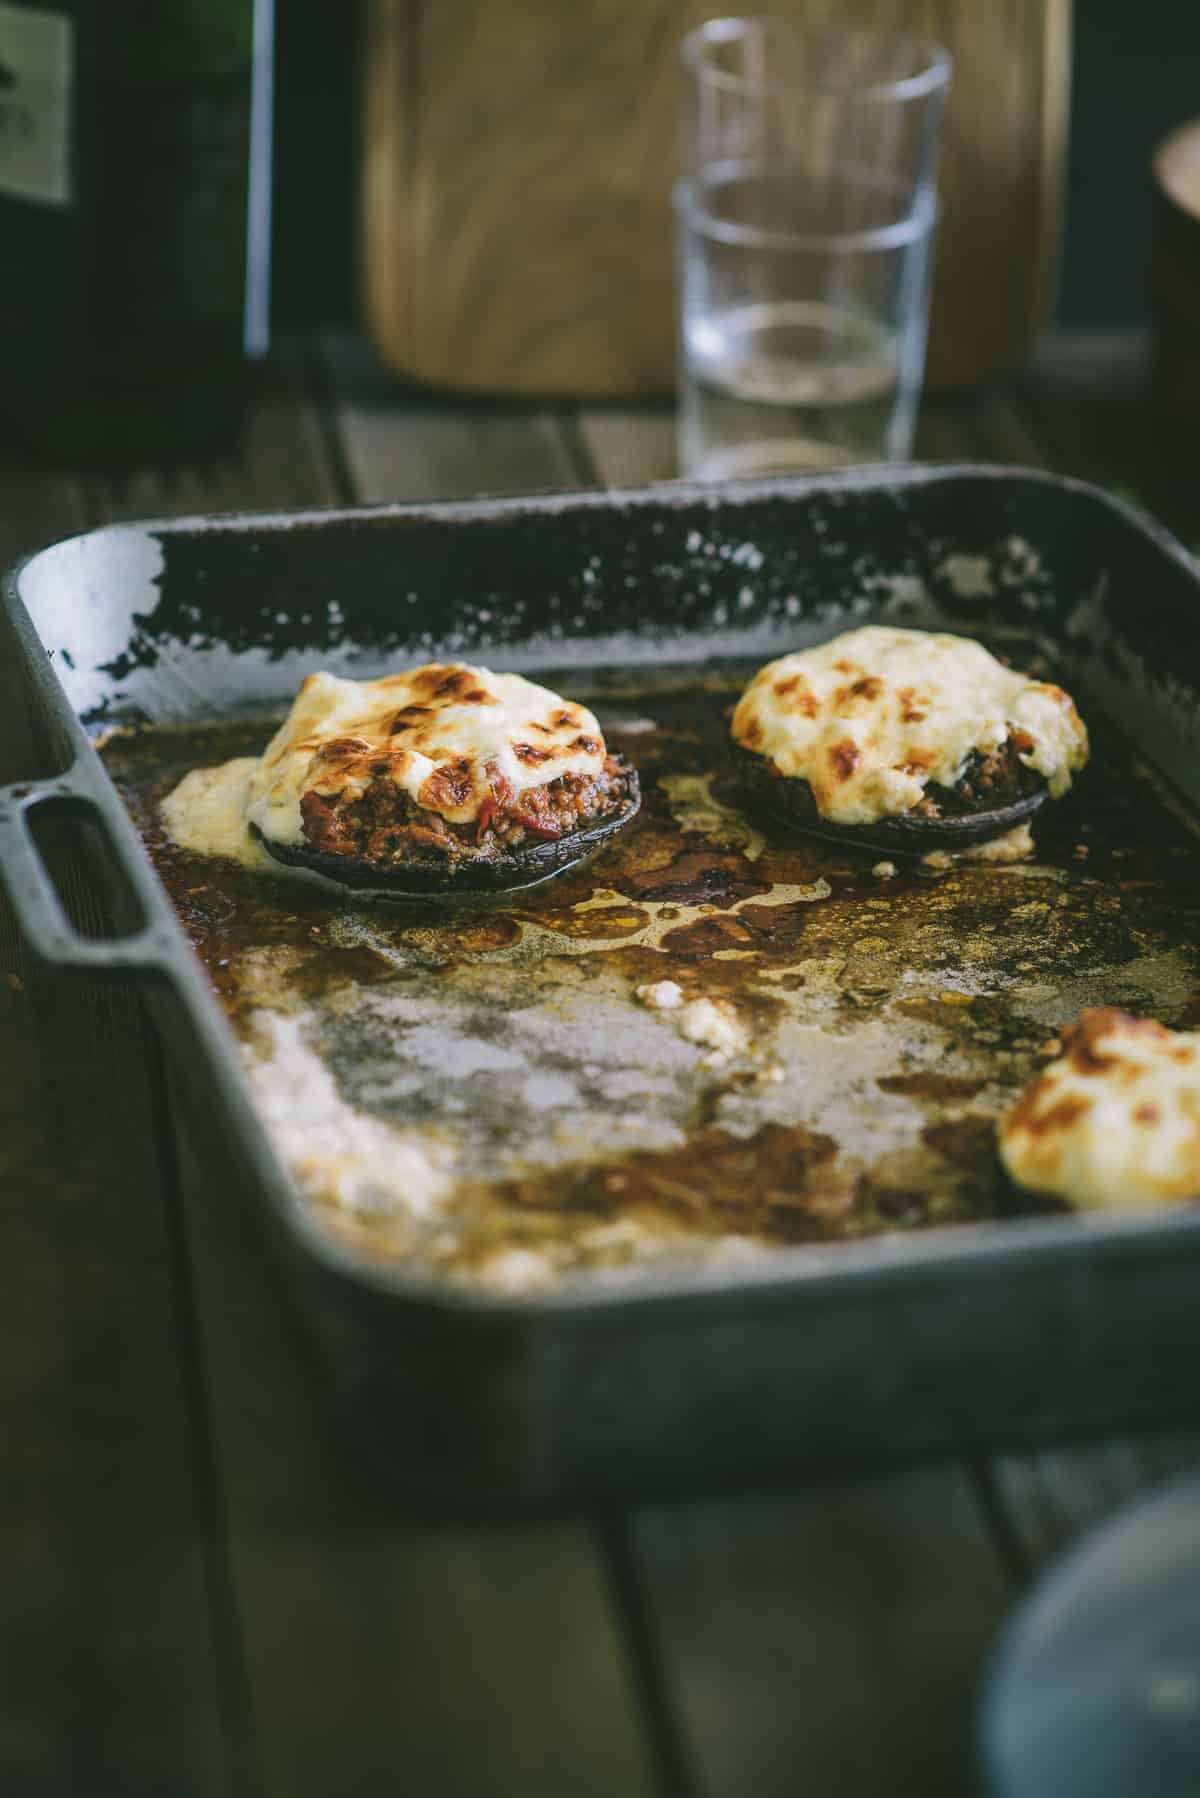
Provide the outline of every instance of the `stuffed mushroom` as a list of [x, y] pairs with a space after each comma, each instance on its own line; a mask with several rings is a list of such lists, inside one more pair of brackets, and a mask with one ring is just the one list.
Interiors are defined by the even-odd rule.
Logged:
[[1081, 1208], [1151, 1207], [1169, 1201], [1196, 1202], [1200, 1197], [1200, 1035], [1170, 1030], [1150, 1019], [1105, 1007], [1084, 1010], [1062, 1033], [1058, 1056], [1037, 1074], [998, 1125], [998, 1147], [1005, 1168], [1015, 1185]]
[[[266, 856], [353, 888], [416, 894], [478, 893], [531, 885], [581, 861], [633, 819], [641, 803], [637, 772], [623, 757], [609, 753], [595, 717], [585, 708], [521, 677], [458, 663], [432, 663], [375, 681], [356, 682], [317, 672], [304, 679], [290, 712], [259, 759], [193, 773], [163, 805], [168, 828], [185, 847], [210, 848], [249, 861]], [[240, 822], [235, 830], [223, 817], [235, 792]]]
[[751, 799], [794, 826], [868, 846], [915, 854], [979, 843], [1013, 830], [1049, 800], [1062, 798], [1088, 757], [1088, 736], [1070, 697], [1059, 687], [1010, 670], [975, 641], [946, 634], [869, 626], [767, 664], [750, 682], [732, 716], [733, 751]]

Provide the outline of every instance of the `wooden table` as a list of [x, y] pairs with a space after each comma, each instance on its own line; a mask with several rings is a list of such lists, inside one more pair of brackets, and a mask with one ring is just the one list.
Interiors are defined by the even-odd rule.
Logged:
[[[197, 1143], [177, 1156], [162, 1125], [162, 1072], [136, 1006], [102, 987], [38, 975], [0, 909], [0, 1174], [4, 1208], [3, 1544], [0, 1789], [6, 1793], [337, 1798], [384, 1794], [604, 1798], [934, 1797], [978, 1790], [969, 1749], [980, 1666], [999, 1625], [1037, 1566], [1085, 1526], [1200, 1453], [1200, 1431], [929, 1466], [895, 1475], [631, 1509], [586, 1520], [486, 1527], [412, 1520], [375, 1490], [339, 1441], [286, 1309], [207, 1197]], [[276, 358], [236, 460], [115, 480], [51, 475], [0, 459], [0, 560], [105, 520], [226, 508], [281, 508], [654, 480], [674, 473], [667, 412], [442, 404], [390, 382], [355, 341], [293, 342]], [[1151, 496], [1187, 534], [1189, 497], [1171, 489], [1140, 410], [1139, 346], [1128, 338], [1058, 339], [1017, 386], [926, 405], [918, 454], [1054, 466]], [[40, 771], [0, 668], [0, 781]]]

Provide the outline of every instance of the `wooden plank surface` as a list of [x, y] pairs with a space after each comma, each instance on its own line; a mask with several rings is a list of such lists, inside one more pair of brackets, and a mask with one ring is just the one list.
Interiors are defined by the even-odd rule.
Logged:
[[927, 396], [920, 409], [914, 441], [914, 458], [921, 461], [942, 462], [974, 461], [1013, 466], [1044, 466], [1044, 458], [1032, 433], [1002, 386], [987, 386], [963, 393]]
[[[0, 1790], [68, 1798], [79, 1792], [212, 1798], [225, 1791], [234, 1750], [213, 1591], [214, 1522], [193, 1424], [193, 1373], [179, 1331], [180, 1265], [175, 1221], [167, 1205], [154, 1094], [126, 1071], [145, 1056], [144, 1020], [137, 1002], [85, 981], [59, 980], [29, 963], [8, 905], [0, 898], [0, 1183], [6, 1228], [0, 1298], [5, 1324], [0, 1380], [6, 1475], [0, 1486], [0, 1539], [5, 1544], [0, 1590]], [[86, 509], [78, 482], [0, 462], [0, 564], [82, 527]], [[0, 784], [40, 772], [7, 635], [0, 643]]]
[[0, 569], [7, 568], [14, 560], [61, 537], [73, 534], [85, 524], [85, 509], [81, 483], [69, 474], [33, 467], [9, 450], [0, 452]]
[[[270, 1798], [320, 1798], [388, 1790], [554, 1798], [569, 1789], [583, 1798], [650, 1794], [654, 1781], [635, 1692], [610, 1603], [606, 1571], [591, 1529], [576, 1523], [502, 1529], [429, 1524], [407, 1516], [364, 1475], [330, 1422], [328, 1397], [295, 1332], [291, 1311], [237, 1217], [214, 1199], [220, 1183], [195, 1132], [185, 1136], [181, 1171], [200, 1302], [200, 1330], [246, 1674], [252, 1696], [259, 1770]], [[305, 438], [325, 444], [331, 458], [296, 502], [311, 505], [335, 497], [336, 467], [352, 470], [352, 499], [453, 497], [508, 485], [564, 485], [573, 479], [571, 460], [558, 429], [506, 413], [479, 426], [471, 414], [442, 413], [431, 420], [394, 403], [368, 359], [334, 341], [326, 359], [328, 380], [345, 388], [335, 416]], [[261, 468], [245, 503], [280, 504]]]
[[196, 1134], [187, 1136], [183, 1178], [192, 1200], [199, 1290], [206, 1295], [202, 1323], [260, 1763], [267, 1793], [287, 1798], [395, 1792], [472, 1794], [482, 1798], [610, 1797], [648, 1798], [655, 1788], [632, 1683], [591, 1531], [575, 1523], [490, 1527], [432, 1523], [405, 1514], [367, 1472], [333, 1423], [329, 1395], [296, 1330], [290, 1306], [246, 1225], [221, 1198], [219, 1165], [206, 1163]]
[[[960, 1466], [879, 1482], [638, 1515], [629, 1544], [661, 1650], [669, 1701], [696, 1792], [717, 1798], [743, 1791], [791, 1793], [800, 1777], [841, 1794], [959, 1793], [970, 1778], [970, 1726], [982, 1657], [1014, 1594], [1006, 1576], [1022, 1577], [1139, 1491], [1200, 1459], [1200, 1438], [1179, 1434], [1001, 1458], [981, 1468], [984, 1509]], [[1042, 375], [1012, 394], [996, 388], [925, 400], [915, 450], [922, 459], [1046, 466], [1043, 435], [1076, 474], [1105, 480], [1120, 442], [1115, 423], [1137, 401], [1139, 348], [1127, 334], [1098, 344], [1089, 337], [1051, 340], [1041, 358]], [[670, 477], [674, 471], [669, 412], [584, 408], [578, 431], [599, 475], [611, 484]], [[1092, 435], [1077, 423], [1077, 394], [1110, 423]], [[1122, 372], [1116, 407], [1098, 374], [1113, 367]], [[942, 1537], [933, 1544], [925, 1534], [930, 1517], [941, 1519]], [[1120, 467], [1145, 472], [1149, 460], [1135, 454]]]
[[[1200, 1438], [1187, 1433], [996, 1460], [977, 1481], [959, 1465], [610, 1517], [600, 1537], [582, 1522], [490, 1530], [404, 1518], [347, 1453], [285, 1303], [218, 1194], [194, 1134], [177, 1168], [162, 1149], [155, 1055], [138, 1008], [91, 987], [52, 992], [35, 978], [0, 912], [0, 1180], [11, 1228], [5, 1307], [19, 1352], [0, 1359], [0, 1403], [13, 1467], [0, 1507], [8, 1553], [0, 1641], [7, 1693], [0, 1720], [0, 1786], [49, 1792], [311, 1795], [393, 1789], [491, 1794], [728, 1794], [829, 1790], [846, 1797], [968, 1791], [966, 1739], [978, 1660], [1012, 1597], [1011, 1573], [1031, 1570], [1116, 1505], [1200, 1457]], [[264, 390], [241, 453], [209, 467], [82, 484], [0, 462], [0, 558], [107, 517], [231, 507], [292, 506], [659, 478], [674, 471], [670, 411], [437, 406], [386, 377], [360, 348], [335, 339], [319, 355], [295, 345]], [[1066, 342], [1033, 384], [927, 404], [917, 443], [922, 456], [1058, 463], [1110, 479], [1118, 436], [1071, 423], [1099, 368], [1090, 345]], [[0, 689], [0, 781], [36, 771]], [[1128, 342], [1107, 347], [1108, 366], [1137, 367]], [[146, 1087], [124, 1077], [135, 1045], [144, 1053]], [[336, 398], [332, 410], [311, 403], [311, 386]]]
[[698, 1798], [791, 1798], [796, 1792], [837, 1793], [839, 1798], [957, 1798], [970, 1788], [972, 1710], [982, 1659], [1012, 1597], [967, 1477], [958, 1468], [942, 1467], [888, 1478], [814, 1485], [808, 1489], [640, 1512], [633, 1525], [633, 1544]]
[[1200, 1467], [1200, 1430], [1182, 1430], [1076, 1446], [1038, 1454], [1001, 1458], [992, 1464], [997, 1494], [1006, 1514], [1014, 1542], [1029, 1571], [1035, 1570], [1080, 1534], [1153, 1487]]
[[569, 488], [577, 484], [576, 466], [557, 416], [550, 410], [501, 402], [490, 405], [439, 399], [405, 384], [386, 370], [360, 338], [332, 332], [322, 339], [321, 353], [348, 479], [354, 498], [362, 503], [466, 497], [487, 493], [531, 492]]
[[[100, 1579], [108, 1543], [123, 1554], [128, 1600], [97, 1644], [78, 1638], [79, 1681], [54, 1694], [37, 1654], [14, 1683], [10, 1767], [47, 1773], [52, 1752], [64, 1757], [61, 1790], [79, 1789], [75, 1739], [116, 1789], [138, 1792], [137, 1765], [188, 1768], [172, 1789], [207, 1793], [219, 1748], [236, 1789], [295, 1795], [403, 1789], [512, 1793], [649, 1793], [653, 1780], [635, 1693], [610, 1603], [605, 1564], [584, 1526], [497, 1532], [411, 1523], [353, 1466], [291, 1327], [291, 1313], [261, 1266], [252, 1276], [237, 1229], [213, 1207], [213, 1185], [196, 1174], [193, 1137], [178, 1170], [187, 1232], [182, 1254], [200, 1313], [195, 1395], [178, 1397], [125, 1464], [142, 1477], [147, 1505], [127, 1504], [142, 1547], [134, 1555], [92, 1480], [76, 1494], [69, 1545], [43, 1521], [48, 1550], [28, 1560], [28, 1604], [14, 1584], [12, 1622], [26, 1630], [50, 1562], [67, 1578]], [[308, 506], [356, 497], [340, 458], [345, 444], [298, 390], [298, 356], [266, 383], [239, 454], [209, 465], [86, 483], [66, 529], [123, 517], [246, 507]], [[396, 417], [393, 428], [346, 432], [365, 472], [362, 497], [379, 497], [409, 455], [401, 490], [416, 498], [507, 485], [561, 485], [573, 479], [571, 458], [556, 426], [501, 419], [489, 434], [467, 416], [414, 438], [411, 419]], [[95, 1387], [56, 1365], [34, 1387], [45, 1412], [61, 1426], [61, 1406], [78, 1407], [77, 1427], [52, 1437], [67, 1460], [124, 1406], [158, 1418], [147, 1391], [180, 1367], [180, 1317], [159, 1311], [149, 1290], [141, 1329], [130, 1329], [128, 1302], [113, 1309], [110, 1353], [97, 1355]], [[185, 1560], [210, 1557], [227, 1628], [203, 1624], [205, 1591], [176, 1605], [169, 1574], [185, 1502], [200, 1504], [203, 1476], [172, 1502], [165, 1485], [178, 1435], [194, 1458], [211, 1460], [218, 1483], [212, 1518], [184, 1533]], [[125, 1003], [107, 992], [91, 999], [94, 1026], [78, 1040], [73, 1062], [88, 1070], [105, 1054], [114, 1068], [101, 1103], [127, 1126], [113, 1141], [127, 1184], [134, 1146], [158, 1149], [148, 1120], [135, 1115], [129, 1043], [112, 1035]], [[182, 1641], [211, 1653], [218, 1633], [220, 1669], [188, 1666], [188, 1696], [172, 1690]], [[21, 1168], [10, 1150], [8, 1176], [46, 1157], [46, 1142], [30, 1133]], [[130, 1722], [138, 1681], [157, 1702], [147, 1723]], [[113, 1354], [145, 1357], [149, 1379], [113, 1367]], [[83, 1136], [103, 1134], [102, 1115], [88, 1108], [77, 1119]], [[146, 1623], [141, 1587], [150, 1578], [160, 1627]], [[223, 1720], [213, 1685], [218, 1673], [230, 1691]], [[197, 1712], [215, 1741], [194, 1741]], [[142, 1464], [147, 1455], [167, 1463], [155, 1479]], [[106, 1216], [86, 1182], [80, 1201]], [[91, 1506], [92, 1528], [81, 1538], [79, 1513]], [[118, 1065], [125, 1111], [113, 1108]], [[130, 1680], [108, 1662], [124, 1652]], [[81, 1727], [107, 1716], [107, 1733]], [[106, 1487], [120, 1501], [119, 1472]], [[252, 1716], [253, 1742], [238, 1727]]]
[[1195, 445], [1166, 430], [1151, 408], [1149, 341], [1143, 332], [1124, 330], [1074, 330], [1052, 332], [1014, 391], [1015, 400], [1049, 467], [1089, 480], [1145, 507], [1164, 521], [1194, 551], [1200, 548], [1200, 491], [1195, 478]]
[[[919, 414], [914, 443], [914, 460], [935, 462], [976, 461], [1025, 466], [1045, 466], [1045, 459], [1029, 426], [1002, 387], [988, 386], [961, 393], [927, 396]], [[583, 470], [583, 478], [602, 479], [604, 485], [615, 487], [678, 479], [674, 409], [662, 404], [637, 406], [582, 406], [568, 422], [592, 468]]]
[[203, 462], [164, 468], [148, 468], [117, 476], [89, 476], [83, 485], [89, 524], [96, 525], [123, 520], [179, 516], [235, 510], [298, 509], [347, 500], [336, 461], [331, 452], [322, 415], [309, 396], [317, 371], [309, 344], [289, 339], [260, 373], [242, 439], [231, 453]]
[[[698, 1798], [781, 1798], [800, 1789], [837, 1792], [840, 1798], [931, 1798], [964, 1792], [969, 1777], [974, 1694], [983, 1655], [1011, 1600], [1008, 1575], [965, 1467], [950, 1464], [914, 1473], [636, 1513], [628, 1524], [627, 1554], [662, 1661], [661, 1682], [683, 1766]], [[581, 438], [604, 485], [659, 478], [665, 457], [661, 414], [583, 411]], [[970, 443], [956, 415], [991, 403], [958, 401], [927, 408], [926, 437], [940, 426], [947, 459], [960, 458]], [[993, 421], [998, 436], [1008, 420]]]
[[[1155, 511], [1193, 548], [1200, 544], [1200, 498], [1189, 469], [1169, 456], [1148, 406], [1148, 348], [1144, 334], [1134, 331], [1060, 330], [1047, 334], [1026, 376], [992, 402], [1012, 439], [1011, 461], [1030, 461], [1104, 486]], [[996, 1507], [995, 1517], [1003, 1541], [1016, 1566], [1029, 1575], [1081, 1534], [1150, 1487], [1200, 1464], [1200, 1434], [1177, 1430], [996, 1459], [987, 1466], [983, 1475]]]
[[605, 485], [618, 487], [677, 478], [678, 470], [674, 414], [670, 407], [621, 408], [613, 407], [583, 407], [578, 414], [578, 428], [584, 450]]
[[[46, 1006], [30, 971], [11, 968], [11, 920], [0, 918], [0, 1179], [7, 1233], [0, 1294], [6, 1324], [0, 1388], [7, 1470], [0, 1495], [0, 1532], [5, 1546], [0, 1605], [0, 1789], [73, 1798], [75, 1793], [209, 1795], [224, 1791], [229, 1741], [210, 1575], [211, 1526], [192, 1428], [189, 1372], [177, 1332], [178, 1262], [163, 1200], [155, 1125], [141, 1092], [120, 1087], [115, 1071], [127, 1058], [137, 1018], [100, 1010], [91, 991]], [[41, 1075], [54, 1062], [53, 1094]]]

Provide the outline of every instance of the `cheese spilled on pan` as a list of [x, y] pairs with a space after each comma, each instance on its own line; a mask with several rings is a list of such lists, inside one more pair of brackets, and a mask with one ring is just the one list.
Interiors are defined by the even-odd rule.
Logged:
[[1116, 1010], [1097, 1008], [1084, 1011], [1064, 1035], [1061, 1056], [1035, 1078], [999, 1126], [999, 1152], [1014, 1182], [1035, 1192], [1058, 1197], [1080, 1207], [1133, 1207], [1200, 1197], [1200, 1034], [1183, 1034]]
[[374, 681], [355, 682], [321, 672], [309, 675], [249, 781], [247, 817], [270, 841], [292, 846], [304, 841], [300, 799], [305, 792], [358, 798], [376, 777], [385, 777], [422, 807], [460, 825], [476, 821], [499, 773], [515, 795], [570, 774], [599, 774], [608, 752], [598, 724], [591, 711], [515, 674], [498, 674], [471, 665], [434, 663]]
[[328, 1067], [307, 1041], [299, 1018], [262, 1010], [250, 1019], [254, 1035], [245, 1052], [244, 1065], [259, 1114], [280, 1158], [304, 1191], [317, 1200], [363, 1215], [403, 1212], [417, 1219], [433, 1216], [452, 1191], [453, 1148], [427, 1131], [397, 1129], [345, 1102]]
[[951, 789], [964, 775], [972, 753], [986, 757], [1012, 737], [1021, 762], [1044, 777], [1051, 796], [1061, 798], [1088, 757], [1087, 733], [1069, 696], [1059, 687], [1009, 670], [976, 641], [949, 635], [869, 625], [816, 648], [784, 656], [759, 670], [733, 712], [732, 735], [743, 748], [762, 755], [781, 775], [808, 781], [821, 816], [839, 825], [867, 825], [905, 813], [921, 802], [927, 783]]
[[1023, 823], [1002, 834], [982, 842], [959, 847], [952, 851], [941, 849], [931, 851], [921, 857], [921, 866], [940, 871], [948, 870], [961, 863], [1001, 866], [1025, 861], [1031, 858], [1036, 850], [1029, 824]]
[[230, 860], [255, 870], [279, 872], [275, 863], [251, 835], [246, 821], [250, 782], [259, 765], [257, 757], [241, 757], [218, 766], [191, 770], [161, 803], [161, 815], [171, 838], [182, 848], [193, 853]]

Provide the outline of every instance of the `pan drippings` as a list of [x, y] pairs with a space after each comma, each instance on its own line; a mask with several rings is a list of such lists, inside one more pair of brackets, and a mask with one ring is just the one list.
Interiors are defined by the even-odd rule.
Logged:
[[590, 864], [516, 903], [460, 911], [340, 906], [288, 879], [182, 853], [167, 837], [156, 807], [186, 770], [258, 751], [270, 725], [158, 730], [112, 739], [104, 754], [242, 1045], [248, 1080], [278, 1150], [326, 1225], [372, 1255], [401, 1258], [495, 1290], [528, 1291], [574, 1276], [607, 1277], [634, 1264], [764, 1256], [779, 1244], [822, 1243], [1000, 1216], [1016, 1205], [993, 1152], [993, 1122], [1044, 1057], [1048, 1040], [1085, 1005], [1116, 1005], [1185, 1029], [1200, 1024], [1200, 841], [1093, 719], [1094, 759], [1064, 803], [1035, 823], [1036, 860], [1010, 865], [907, 866], [777, 829], [743, 813], [727, 756], [728, 713], [740, 681], [710, 677], [691, 691], [594, 702], [607, 740], [642, 772], [643, 816]]

